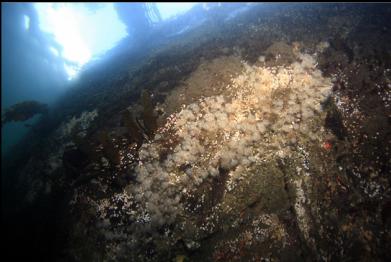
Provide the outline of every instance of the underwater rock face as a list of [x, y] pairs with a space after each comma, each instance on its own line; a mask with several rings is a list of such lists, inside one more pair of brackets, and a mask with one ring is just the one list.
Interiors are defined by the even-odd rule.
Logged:
[[[310, 249], [315, 249], [314, 241], [311, 235], [310, 216], [307, 211], [305, 188], [306, 182], [300, 177], [307, 174], [306, 145], [313, 144], [320, 148], [326, 132], [318, 123], [323, 123], [326, 113], [322, 111], [321, 104], [331, 92], [332, 84], [331, 79], [324, 77], [316, 67], [316, 58], [308, 54], [298, 53], [294, 63], [283, 66], [268, 66], [264, 63], [251, 66], [237, 57], [229, 60], [239, 64], [232, 67], [243, 69], [217, 88], [207, 97], [193, 98], [188, 104], [184, 104], [172, 114], [164, 115], [166, 121], [156, 132], [153, 139], [144, 141], [138, 152], [139, 161], [135, 168], [136, 185], [129, 185], [121, 193], [115, 193], [111, 200], [106, 199], [98, 200], [89, 199], [99, 210], [99, 218], [106, 222], [108, 216], [114, 228], [110, 229], [106, 226], [99, 228], [108, 241], [128, 239], [127, 244], [123, 243], [122, 248], [133, 250], [142, 257], [148, 245], [152, 244], [158, 252], [165, 252], [176, 246], [178, 240], [184, 241], [186, 249], [193, 250], [202, 247], [199, 241], [220, 231], [222, 226], [228, 230], [234, 230], [241, 219], [240, 215], [246, 208], [257, 209], [264, 194], [270, 190], [274, 194], [279, 194], [264, 212], [261, 212], [259, 219], [271, 227], [269, 231], [248, 231], [242, 238], [259, 244], [276, 237], [280, 240], [289, 238], [282, 222], [272, 213], [268, 214], [267, 209], [285, 210], [291, 204], [297, 224], [296, 230], [303, 236], [303, 240]], [[300, 170], [293, 172], [290, 192], [285, 190], [284, 172], [279, 171], [276, 159], [303, 159], [304, 167]], [[201, 64], [193, 74], [199, 74], [199, 68], [218, 68], [223, 61], [228, 61], [226, 56]], [[171, 91], [176, 95], [181, 92], [192, 93], [191, 87], [198, 88], [191, 81], [198, 79], [191, 76], [186, 84], [187, 88]], [[111, 201], [122, 203], [118, 214], [113, 216], [110, 206]], [[161, 104], [163, 111], [169, 112], [174, 105], [170, 102]], [[217, 245], [214, 256], [224, 258], [218, 252], [226, 247]], [[122, 256], [114, 250], [108, 252], [113, 257]], [[230, 218], [229, 224], [219, 222], [223, 217]], [[125, 236], [120, 229], [124, 226], [128, 228]], [[252, 181], [254, 188], [249, 188], [249, 181]], [[144, 234], [151, 234], [152, 238], [145, 238]], [[253, 220], [254, 228], [260, 223]], [[264, 185], [269, 185], [269, 189], [262, 189]]]
[[33, 117], [34, 115], [47, 113], [48, 109], [48, 105], [35, 101], [23, 101], [25, 102], [18, 103], [5, 110], [5, 111], [2, 115], [2, 125], [6, 124], [7, 122], [18, 121], [25, 121]]
[[266, 49], [265, 53], [265, 57], [266, 61], [268, 61], [272, 62], [276, 65], [280, 65], [284, 64], [291, 63], [295, 60], [294, 48], [296, 48], [295, 46], [291, 46], [283, 42], [276, 42]]
[[[390, 253], [390, 148], [390, 72], [387, 51], [378, 39], [390, 39], [386, 26], [381, 29], [382, 34], [372, 34], [375, 30], [373, 13], [350, 8], [340, 10], [329, 5], [278, 6], [238, 15], [223, 25], [216, 23], [211, 30], [207, 24], [182, 33], [180, 41], [160, 49], [144, 64], [125, 55], [122, 64], [117, 57], [97, 71], [91, 70], [92, 82], [70, 102], [58, 123], [63, 122], [24, 167], [22, 179], [28, 189], [26, 198], [29, 203], [38, 203], [55, 192], [69, 190], [65, 210], [70, 213], [63, 229], [68, 234], [61, 260], [92, 261], [334, 261], [345, 260], [386, 261]], [[126, 71], [133, 62], [132, 71]]]
[[[172, 115], [167, 125], [160, 130], [152, 143], [143, 145], [140, 151], [140, 157], [141, 163], [136, 170], [138, 179], [141, 184], [138, 194], [140, 198], [146, 196], [143, 202], [152, 207], [148, 212], [156, 215], [156, 220], [162, 222], [165, 214], [169, 222], [174, 213], [170, 214], [172, 208], [177, 209], [176, 204], [167, 207], [167, 203], [175, 203], [183, 190], [190, 191], [192, 187], [200, 185], [206, 178], [218, 176], [220, 167], [231, 171], [229, 184], [239, 180], [243, 169], [247, 169], [273, 156], [272, 152], [282, 150], [283, 154], [288, 154], [286, 144], [290, 142], [296, 143], [302, 137], [308, 138], [315, 141], [321, 139], [321, 134], [317, 127], [311, 126], [313, 118], [321, 113], [320, 103], [325, 99], [330, 92], [332, 84], [329, 78], [323, 78], [319, 70], [315, 69], [315, 60], [311, 56], [302, 54], [302, 62], [293, 64], [288, 67], [252, 67], [245, 64], [245, 71], [240, 75], [232, 80], [232, 84], [226, 87], [221, 95], [202, 99], [198, 102], [186, 106], [177, 114]], [[172, 147], [172, 152], [164, 159], [159, 158], [160, 144], [167, 144], [167, 139], [180, 142]], [[184, 165], [190, 166], [184, 171], [177, 169]], [[160, 190], [153, 184], [158, 182]], [[168, 192], [166, 199], [164, 192]]]

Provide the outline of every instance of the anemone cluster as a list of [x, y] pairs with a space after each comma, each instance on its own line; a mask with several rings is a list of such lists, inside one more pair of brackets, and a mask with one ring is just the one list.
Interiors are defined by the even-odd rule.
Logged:
[[66, 137], [70, 135], [75, 129], [79, 129], [76, 131], [80, 131], [80, 135], [85, 136], [85, 132], [88, 128], [90, 124], [98, 115], [98, 113], [96, 109], [90, 112], [84, 111], [77, 119], [75, 116], [71, 118], [68, 122], [62, 124], [62, 125], [59, 129], [61, 134], [59, 135], [62, 137]]
[[173, 223], [178, 215], [184, 212], [182, 200], [184, 195], [209, 179], [220, 176], [223, 171], [228, 173], [229, 179], [228, 184], [231, 188], [258, 164], [279, 154], [280, 155], [289, 154], [289, 147], [295, 146], [299, 139], [320, 140], [322, 131], [316, 121], [322, 113], [321, 103], [331, 93], [332, 79], [323, 77], [317, 68], [315, 58], [308, 54], [299, 54], [298, 61], [286, 66], [269, 66], [264, 62], [251, 66], [245, 63], [243, 72], [231, 80], [221, 94], [200, 99], [196, 102], [182, 106], [180, 111], [170, 116], [165, 125], [158, 130], [153, 140], [146, 143], [140, 148], [140, 160], [136, 170], [137, 178], [140, 185], [134, 190], [135, 198], [140, 204], [139, 213], [150, 217], [149, 223], [156, 226]]

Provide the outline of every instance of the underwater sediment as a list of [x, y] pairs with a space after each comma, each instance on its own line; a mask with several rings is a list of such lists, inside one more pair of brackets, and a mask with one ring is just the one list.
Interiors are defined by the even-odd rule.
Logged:
[[389, 6], [373, 5], [255, 5], [248, 10], [226, 19], [219, 17], [198, 27], [159, 47], [153, 47], [141, 64], [131, 65], [130, 60], [112, 61], [113, 68], [126, 67], [132, 70], [112, 69], [106, 75], [98, 74], [87, 84], [83, 82], [58, 106], [55, 123], [45, 139], [41, 140], [18, 170], [18, 181], [20, 209], [13, 214], [21, 221], [20, 214], [40, 212], [56, 213], [52, 216], [37, 216], [37, 222], [49, 221], [59, 242], [53, 258], [73, 261], [292, 261], [369, 260], [386, 261], [390, 254], [390, 101], [390, 70], [389, 27], [383, 23], [391, 13]]

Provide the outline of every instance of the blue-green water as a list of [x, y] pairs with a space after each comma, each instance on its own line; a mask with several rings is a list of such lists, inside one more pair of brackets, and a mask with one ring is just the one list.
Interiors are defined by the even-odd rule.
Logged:
[[[1, 60], [2, 75], [1, 82], [1, 97], [2, 111], [14, 104], [28, 100], [36, 100], [43, 103], [52, 104], [59, 95], [66, 89], [67, 83], [67, 76], [64, 66], [64, 61], [49, 51], [54, 45], [54, 40], [39, 29], [39, 24], [36, 12], [32, 4], [2, 4], [2, 23], [1, 28], [2, 38], [1, 51], [2, 55]], [[31, 119], [25, 123], [17, 122], [8, 123], [2, 127], [2, 154], [6, 153], [11, 146], [15, 144], [27, 133], [28, 129], [24, 124], [30, 124], [38, 120], [37, 119]], [[30, 17], [30, 23], [29, 28], [26, 28], [25, 17]]]

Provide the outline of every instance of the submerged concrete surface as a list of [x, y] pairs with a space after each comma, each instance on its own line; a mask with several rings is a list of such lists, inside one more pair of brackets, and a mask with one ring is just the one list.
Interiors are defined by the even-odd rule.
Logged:
[[359, 5], [274, 4], [252, 6], [227, 19], [219, 7], [211, 10], [204, 23], [183, 33], [175, 39], [161, 41], [161, 46], [146, 45], [147, 52], [133, 60], [131, 51], [107, 58], [104, 65], [92, 67], [58, 106], [45, 130], [47, 135], [36, 142], [17, 169], [18, 180], [13, 182], [19, 192], [6, 206], [10, 240], [16, 247], [33, 246], [30, 256], [68, 261], [332, 261], [337, 260], [386, 261], [390, 254], [390, 101], [390, 28], [386, 22], [391, 13], [390, 5]]

